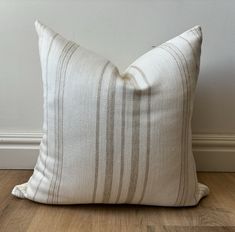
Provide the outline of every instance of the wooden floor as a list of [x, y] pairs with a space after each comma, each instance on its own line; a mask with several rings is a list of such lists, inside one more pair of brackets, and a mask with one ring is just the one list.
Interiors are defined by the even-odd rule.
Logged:
[[65, 206], [51, 206], [35, 203], [28, 200], [17, 199], [11, 195], [11, 191], [14, 185], [27, 181], [32, 171], [0, 170], [0, 231], [6, 232], [11, 231], [17, 232], [24, 231], [37, 231], [48, 232], [59, 231], [99, 231], [118, 232], [123, 231], [170, 232], [176, 231], [177, 232], [191, 231], [210, 232], [235, 231], [235, 173], [198, 173], [199, 180], [209, 186], [211, 191], [208, 197], [203, 199], [197, 207], [179, 208], [171, 208], [144, 206], [110, 205], [87, 205]]

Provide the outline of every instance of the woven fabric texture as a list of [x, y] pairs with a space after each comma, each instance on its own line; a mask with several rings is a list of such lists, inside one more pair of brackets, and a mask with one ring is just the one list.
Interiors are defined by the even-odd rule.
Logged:
[[196, 205], [200, 199], [208, 194], [209, 190], [207, 186], [198, 183], [192, 149], [191, 119], [192, 115], [194, 95], [199, 71], [202, 36], [200, 25], [195, 27], [151, 50], [136, 60], [121, 74], [116, 66], [112, 62], [65, 38], [37, 21], [35, 25], [39, 38], [39, 48], [43, 80], [44, 98], [44, 111], [43, 136], [40, 148], [40, 153], [32, 176], [27, 183], [15, 186], [12, 192], [15, 196], [43, 203], [54, 204], [113, 203], [124, 204], [122, 203], [167, 206], [187, 206]]

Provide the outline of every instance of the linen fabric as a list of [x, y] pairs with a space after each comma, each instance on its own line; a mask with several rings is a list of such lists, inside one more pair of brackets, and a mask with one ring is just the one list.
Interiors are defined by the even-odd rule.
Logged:
[[49, 204], [122, 203], [168, 206], [187, 206], [196, 205], [200, 199], [208, 194], [208, 186], [198, 183], [192, 149], [191, 119], [192, 115], [194, 95], [199, 71], [202, 36], [200, 25], [195, 27], [151, 50], [136, 60], [121, 74], [112, 62], [77, 44], [64, 38], [36, 20], [35, 26], [39, 37], [39, 46], [44, 92], [44, 111], [43, 136], [40, 147], [40, 153], [33, 174], [27, 183], [15, 186], [12, 192], [15, 196]]

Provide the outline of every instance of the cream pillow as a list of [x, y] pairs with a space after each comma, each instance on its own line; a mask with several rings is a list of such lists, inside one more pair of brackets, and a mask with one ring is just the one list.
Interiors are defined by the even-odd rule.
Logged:
[[209, 190], [205, 185], [198, 183], [192, 150], [191, 121], [195, 89], [199, 70], [202, 36], [200, 26], [195, 27], [144, 54], [128, 67], [124, 73], [120, 74], [116, 66], [108, 60], [67, 39], [37, 21], [36, 28], [39, 38], [39, 47], [42, 71], [44, 94], [44, 112], [43, 137], [40, 147], [40, 153], [32, 176], [27, 183], [15, 186], [12, 192], [15, 196], [43, 203], [54, 204], [113, 203], [123, 203], [168, 206], [189, 206], [197, 204], [201, 198], [207, 195]]

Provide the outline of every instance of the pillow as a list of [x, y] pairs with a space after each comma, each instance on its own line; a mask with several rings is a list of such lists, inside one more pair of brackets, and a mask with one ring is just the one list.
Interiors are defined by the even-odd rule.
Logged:
[[77, 44], [64, 38], [60, 35], [37, 21], [35, 25], [39, 38], [39, 48], [42, 72], [44, 95], [44, 112], [43, 135], [40, 147], [40, 153], [32, 176], [27, 183], [15, 186], [12, 192], [15, 196], [43, 203], [54, 204], [113, 203], [139, 204], [165, 206], [191, 206], [197, 204], [201, 198], [207, 195], [209, 190], [205, 185], [198, 183], [192, 149], [191, 121], [195, 89], [199, 71], [202, 36], [200, 27], [196, 26], [173, 39], [151, 50], [136, 60], [121, 74], [112, 62]]

